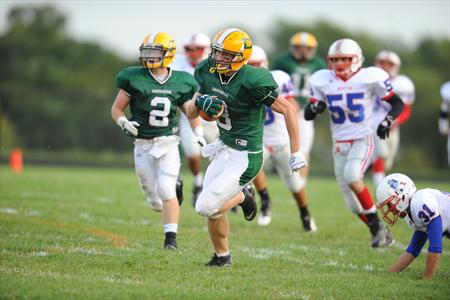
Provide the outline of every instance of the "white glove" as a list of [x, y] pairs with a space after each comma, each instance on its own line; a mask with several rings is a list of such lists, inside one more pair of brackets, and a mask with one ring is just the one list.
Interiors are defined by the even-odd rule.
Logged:
[[289, 162], [290, 167], [293, 172], [297, 171], [309, 165], [305, 158], [302, 152], [300, 151], [299, 151], [295, 153], [292, 153]]
[[116, 122], [119, 127], [121, 127], [125, 134], [135, 136], [135, 138], [138, 134], [138, 130], [139, 129], [135, 128], [140, 126], [138, 122], [134, 121], [130, 121], [124, 116], [122, 116], [118, 118]]
[[195, 141], [202, 147], [206, 146], [207, 144], [207, 143], [204, 137], [204, 132], [203, 127], [199, 126], [194, 129], [195, 139]]

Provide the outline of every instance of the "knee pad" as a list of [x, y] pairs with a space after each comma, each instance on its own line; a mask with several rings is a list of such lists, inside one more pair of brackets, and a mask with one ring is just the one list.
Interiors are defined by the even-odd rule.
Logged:
[[[214, 215], [217, 213], [218, 209], [215, 204], [213, 200], [214, 200], [214, 194], [210, 192], [211, 191], [207, 188], [201, 192], [196, 202], [195, 208], [197, 213], [205, 217], [211, 218], [214, 219]], [[217, 218], [221, 216], [216, 217]]]
[[361, 180], [363, 176], [361, 169], [361, 160], [357, 159], [353, 159], [348, 161], [347, 161], [344, 167], [343, 174], [343, 178], [347, 183], [351, 183], [356, 182]]
[[161, 200], [168, 200], [176, 198], [176, 185], [177, 177], [169, 175], [164, 174], [159, 177], [157, 181], [157, 193]]
[[296, 172], [294, 172], [294, 173], [288, 176], [285, 176], [284, 180], [288, 186], [291, 192], [296, 193], [298, 192], [305, 187], [306, 183], [306, 181], [305, 177], [300, 176], [300, 174]]

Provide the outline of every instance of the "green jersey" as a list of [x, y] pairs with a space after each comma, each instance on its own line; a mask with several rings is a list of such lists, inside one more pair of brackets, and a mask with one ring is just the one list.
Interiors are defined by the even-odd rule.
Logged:
[[309, 86], [308, 82], [309, 78], [312, 74], [318, 70], [328, 68], [324, 60], [316, 56], [312, 60], [304, 62], [300, 62], [296, 60], [293, 56], [290, 51], [284, 53], [275, 59], [273, 63], [272, 70], [281, 70], [287, 72], [291, 77], [293, 81], [294, 87], [294, 94], [297, 101], [301, 106], [305, 106], [307, 104], [309, 97]]
[[116, 78], [116, 85], [130, 96], [130, 109], [132, 116], [130, 120], [136, 121], [140, 124], [137, 138], [150, 139], [161, 136], [169, 136], [177, 133], [177, 107], [179, 107], [192, 98], [198, 87], [194, 77], [186, 72], [182, 71], [169, 71], [169, 76], [162, 82], [153, 77], [150, 73], [148, 69], [143, 67], [134, 66], [126, 68], [119, 72]]
[[266, 114], [266, 105], [269, 106], [274, 102], [278, 95], [276, 89], [278, 87], [271, 74], [266, 68], [256, 68], [245, 64], [226, 84], [222, 82], [219, 74], [210, 72], [208, 60], [204, 60], [197, 67], [195, 71], [195, 77], [199, 84], [199, 93], [214, 96], [223, 101], [224, 105], [224, 112], [217, 121], [219, 129], [219, 138], [225, 144], [237, 150], [245, 150], [253, 152], [257, 152], [262, 151], [262, 142], [264, 122]]

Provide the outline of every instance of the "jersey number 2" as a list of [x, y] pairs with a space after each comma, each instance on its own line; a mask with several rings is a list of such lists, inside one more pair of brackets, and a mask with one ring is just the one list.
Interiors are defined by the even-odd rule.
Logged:
[[[328, 106], [331, 116], [332, 121], [336, 124], [340, 124], [344, 123], [347, 118], [354, 123], [359, 123], [363, 121], [365, 116], [364, 113], [364, 106], [360, 104], [355, 104], [354, 101], [364, 99], [364, 93], [350, 93], [342, 95], [342, 94], [331, 95], [327, 95]], [[344, 96], [347, 103], [347, 106], [350, 112], [347, 113], [347, 116], [344, 110], [341, 106], [333, 105], [335, 103], [344, 99]]]
[[[150, 110], [149, 123], [150, 125], [156, 127], [167, 127], [169, 124], [169, 120], [168, 116], [170, 113], [171, 103], [170, 99], [169, 99], [165, 97], [156, 97], [151, 100], [150, 105], [152, 108], [151, 112]], [[162, 109], [157, 109], [158, 105], [162, 105]]]

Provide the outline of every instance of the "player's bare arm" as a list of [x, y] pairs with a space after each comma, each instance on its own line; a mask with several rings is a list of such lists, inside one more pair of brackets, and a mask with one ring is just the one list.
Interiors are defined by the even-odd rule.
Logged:
[[282, 114], [285, 118], [286, 125], [288, 132], [290, 140], [291, 153], [295, 153], [300, 150], [299, 133], [299, 127], [297, 115], [295, 106], [283, 96], [279, 95], [276, 99], [271, 106], [272, 109], [277, 112]]
[[139, 127], [139, 123], [135, 121], [129, 121], [125, 115], [124, 111], [129, 104], [130, 100], [129, 95], [125, 91], [121, 89], [116, 96], [116, 97], [111, 109], [111, 113], [112, 119], [116, 122], [119, 127], [121, 127], [124, 132], [129, 135], [136, 136], [138, 135], [138, 131], [137, 127]]
[[423, 273], [423, 277], [426, 278], [431, 278], [433, 275], [439, 263], [440, 257], [440, 253], [435, 253], [429, 252], [426, 259], [424, 272]]
[[196, 100], [197, 96], [200, 96], [200, 93], [196, 92], [191, 100], [190, 100], [186, 102], [182, 105], [181, 109], [186, 115], [189, 119], [194, 119], [198, 117], [199, 117], [199, 110], [195, 105], [195, 98]]
[[404, 252], [394, 264], [389, 268], [389, 272], [394, 272], [392, 273], [400, 272], [406, 268], [415, 260], [415, 256], [407, 252]]

